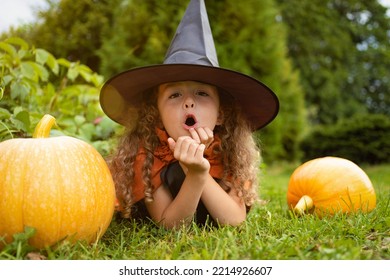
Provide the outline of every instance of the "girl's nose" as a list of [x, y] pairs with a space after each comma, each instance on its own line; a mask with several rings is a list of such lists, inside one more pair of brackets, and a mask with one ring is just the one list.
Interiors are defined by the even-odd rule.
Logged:
[[190, 108], [194, 108], [195, 106], [195, 100], [194, 102], [193, 98], [189, 97], [187, 98], [186, 98], [184, 102], [184, 106], [186, 109]]

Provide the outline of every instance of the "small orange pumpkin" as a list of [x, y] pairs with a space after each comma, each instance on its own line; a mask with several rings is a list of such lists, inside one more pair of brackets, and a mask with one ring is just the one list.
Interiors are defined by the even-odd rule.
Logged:
[[354, 163], [346, 159], [337, 157], [324, 157], [311, 160], [303, 164], [296, 169], [291, 176], [288, 186], [287, 197], [288, 206], [292, 209], [299, 215], [309, 211], [314, 212], [320, 216], [327, 214], [334, 214], [338, 212], [346, 213], [359, 211], [368, 212], [376, 207], [376, 195], [370, 179], [362, 169]]
[[107, 165], [105, 161], [95, 148], [85, 142], [72, 137], [64, 136], [47, 138], [55, 121], [54, 117], [46, 114], [37, 125], [32, 139], [11, 139], [0, 143], [0, 236], [4, 236], [6, 242], [11, 242], [13, 234], [24, 231], [25, 226], [36, 228], [36, 235], [30, 239], [30, 244], [37, 248], [50, 246], [61, 240], [66, 239], [71, 241], [82, 240], [89, 242], [95, 242], [104, 234], [110, 223], [114, 212], [115, 192], [113, 180]]

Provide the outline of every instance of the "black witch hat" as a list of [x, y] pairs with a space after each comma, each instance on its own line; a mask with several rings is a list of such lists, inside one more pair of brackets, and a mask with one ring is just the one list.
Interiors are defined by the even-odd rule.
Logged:
[[133, 110], [138, 104], [139, 96], [162, 83], [185, 81], [195, 81], [210, 84], [216, 86], [232, 96], [237, 103], [241, 106], [253, 130], [260, 129], [272, 121], [278, 113], [279, 105], [277, 96], [265, 85], [259, 81], [247, 75], [231, 70], [219, 67], [217, 56], [207, 14], [205, 5], [203, 0], [191, 0], [168, 50], [163, 64], [134, 68], [114, 76], [103, 85], [100, 96], [100, 102], [103, 110], [110, 118], [119, 123], [125, 125], [129, 124], [128, 112]]

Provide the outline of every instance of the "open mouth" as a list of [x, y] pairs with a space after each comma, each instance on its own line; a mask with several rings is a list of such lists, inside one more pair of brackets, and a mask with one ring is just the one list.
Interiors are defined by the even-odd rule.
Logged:
[[186, 117], [185, 124], [186, 126], [191, 127], [195, 125], [196, 124], [196, 120], [194, 116], [193, 115], [189, 115]]

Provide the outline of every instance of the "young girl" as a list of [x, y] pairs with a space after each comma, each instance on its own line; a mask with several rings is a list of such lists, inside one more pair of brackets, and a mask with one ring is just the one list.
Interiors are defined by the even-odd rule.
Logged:
[[257, 174], [260, 153], [252, 137], [252, 132], [268, 124], [278, 113], [278, 102], [274, 93], [258, 81], [246, 75], [219, 67], [203, 1], [193, 0], [189, 5], [167, 54], [164, 64], [131, 69], [112, 78], [103, 86], [101, 94], [101, 106], [108, 116], [127, 127], [127, 131], [120, 141], [116, 152], [109, 161], [116, 187], [119, 210], [125, 218], [150, 218], [158, 224], [171, 229], [194, 220], [202, 225], [208, 221], [229, 225], [237, 225], [245, 220], [247, 212], [257, 198], [256, 191], [258, 187]]

